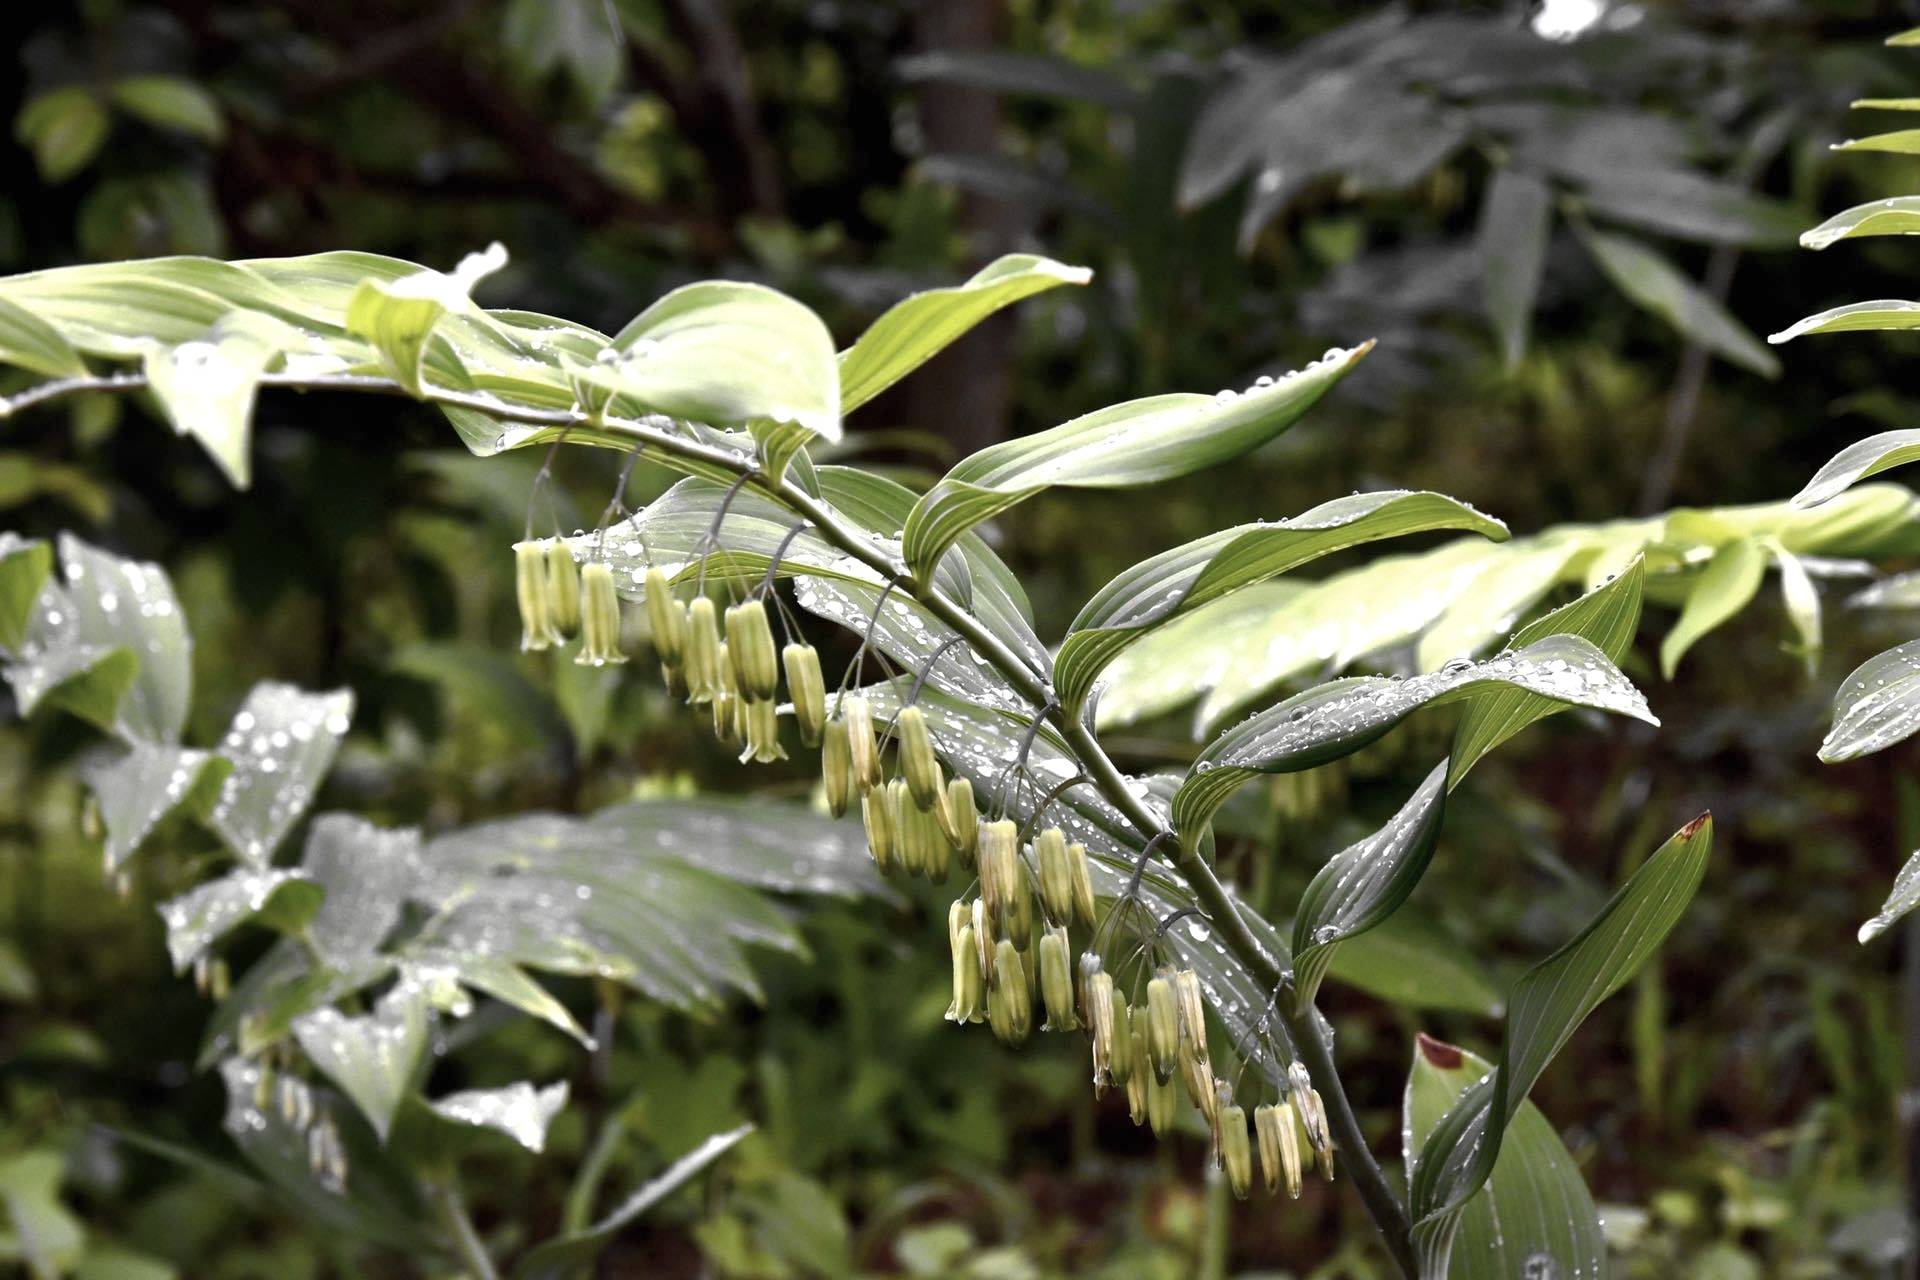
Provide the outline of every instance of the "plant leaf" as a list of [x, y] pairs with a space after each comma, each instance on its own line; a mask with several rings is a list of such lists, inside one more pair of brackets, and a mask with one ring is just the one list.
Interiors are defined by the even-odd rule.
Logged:
[[1142, 485], [1179, 476], [1228, 460], [1274, 437], [1298, 419], [1371, 348], [1369, 343], [1353, 350], [1334, 350], [1316, 362], [1267, 386], [1232, 395], [1171, 394], [1124, 402], [1040, 433], [988, 447], [963, 460], [916, 503], [904, 527], [903, 548], [908, 565], [923, 585], [930, 582], [947, 549], [968, 529], [1049, 487], [1108, 488]]
[[[1551, 634], [1575, 635], [1594, 644], [1616, 665], [1624, 661], [1638, 626], [1644, 589], [1644, 556], [1637, 555], [1623, 572], [1576, 600], [1532, 621], [1512, 635], [1512, 648], [1523, 648]], [[1499, 687], [1474, 695], [1468, 702], [1454, 735], [1447, 785], [1451, 791], [1480, 758], [1535, 721], [1560, 709], [1559, 704], [1516, 688]]]
[[393, 279], [372, 276], [361, 279], [347, 304], [345, 314], [346, 330], [373, 343], [389, 376], [416, 395], [421, 391], [428, 340], [444, 314], [477, 311], [468, 294], [480, 280], [507, 265], [506, 249], [497, 242], [484, 251], [467, 255], [451, 274], [424, 269]]
[[1864, 945], [1879, 936], [1920, 904], [1920, 851], [1910, 856], [1897, 874], [1892, 888], [1880, 911], [1871, 919], [1861, 925], [1858, 931], [1858, 941]]
[[1768, 343], [1779, 344], [1803, 335], [1874, 330], [1904, 330], [1920, 327], [1920, 302], [1890, 299], [1884, 299], [1842, 305], [1805, 318], [1783, 330], [1768, 336]]
[[231, 770], [231, 763], [213, 752], [135, 741], [124, 754], [83, 771], [85, 779], [94, 796], [105, 833], [104, 861], [109, 876], [120, 869], [163, 818], [182, 807], [205, 819]]
[[542, 1153], [550, 1124], [565, 1106], [569, 1092], [568, 1082], [562, 1080], [538, 1090], [528, 1081], [518, 1081], [500, 1088], [464, 1090], [428, 1101], [429, 1109], [452, 1122], [497, 1130], [534, 1153]]
[[208, 823], [242, 859], [256, 866], [264, 865], [310, 803], [348, 727], [353, 708], [352, 692], [344, 689], [326, 693], [308, 693], [285, 683], [263, 682], [254, 686], [231, 722], [218, 753], [233, 764]]
[[1920, 640], [1903, 643], [1866, 660], [1845, 678], [1835, 696], [1833, 724], [1818, 753], [1822, 762], [1837, 763], [1880, 751], [1911, 736], [1920, 726]]
[[312, 919], [325, 893], [304, 871], [287, 868], [242, 866], [220, 877], [202, 882], [191, 890], [160, 905], [159, 912], [167, 928], [167, 945], [176, 973], [183, 972], [223, 936], [245, 921], [257, 918], [282, 932], [296, 933]]
[[1626, 235], [1588, 230], [1581, 237], [1604, 274], [1634, 303], [1667, 321], [1686, 338], [1763, 377], [1776, 377], [1780, 371], [1777, 359], [1722, 306], [1647, 244]]
[[1502, 995], [1480, 963], [1459, 943], [1411, 906], [1404, 906], [1375, 928], [1344, 941], [1334, 955], [1327, 976], [1385, 1001], [1410, 1008], [1466, 1013], [1483, 1017], [1497, 1017], [1502, 1009]]
[[1258, 774], [1300, 771], [1345, 756], [1377, 739], [1422, 706], [1458, 699], [1493, 682], [1514, 686], [1567, 706], [1586, 706], [1657, 723], [1643, 697], [1598, 648], [1580, 637], [1552, 634], [1520, 650], [1481, 662], [1458, 660], [1435, 673], [1398, 680], [1381, 677], [1356, 677], [1334, 680], [1286, 700], [1225, 732], [1204, 748], [1174, 796], [1172, 822], [1187, 849], [1195, 846], [1217, 808], [1241, 785]]
[[264, 370], [298, 339], [292, 329], [269, 316], [240, 314], [221, 320], [205, 339], [150, 350], [143, 363], [148, 383], [177, 433], [198, 438], [236, 488], [246, 489], [250, 482], [249, 439], [257, 383]]
[[1833, 145], [1832, 150], [1845, 152], [1858, 151], [1909, 155], [1920, 154], [1920, 129], [1909, 129], [1889, 132], [1856, 139], [1849, 139]]
[[87, 375], [88, 369], [83, 358], [56, 328], [15, 302], [0, 298], [0, 361], [55, 378], [82, 377]]
[[1068, 266], [1034, 254], [1008, 254], [995, 260], [960, 285], [916, 293], [889, 308], [839, 358], [840, 414], [850, 413], [908, 374], [984, 319], [1005, 307], [1030, 296], [1063, 285], [1085, 285], [1092, 277], [1090, 269]]
[[1469, 529], [1497, 540], [1506, 537], [1505, 525], [1454, 499], [1428, 492], [1386, 491], [1338, 498], [1288, 520], [1238, 526], [1188, 543], [1145, 560], [1120, 574], [1093, 596], [1074, 621], [1053, 662], [1056, 685], [1065, 706], [1076, 709], [1091, 690], [1100, 671], [1128, 645], [1167, 620], [1322, 556], [1365, 542], [1440, 529]]
[[590, 1264], [626, 1227], [692, 1179], [755, 1130], [752, 1125], [747, 1125], [713, 1136], [637, 1190], [608, 1215], [586, 1229], [552, 1238], [527, 1253], [513, 1271], [513, 1280], [568, 1280]]
[[1478, 235], [1483, 303], [1508, 370], [1514, 369], [1524, 354], [1543, 270], [1552, 217], [1551, 193], [1545, 183], [1533, 175], [1503, 167], [1495, 171], [1482, 204]]
[[43, 540], [24, 538], [12, 531], [0, 531], [0, 649], [9, 654], [16, 653], [27, 637], [29, 623], [33, 616], [37, 602], [52, 573], [53, 555], [51, 546]]
[[[1529, 1100], [1514, 1113], [1485, 1189], [1466, 1204], [1459, 1221], [1449, 1280], [1507, 1280], [1530, 1276], [1604, 1276], [1607, 1254], [1596, 1207], [1571, 1155], [1544, 1115]], [[1458, 1098], [1492, 1070], [1492, 1064], [1468, 1051], [1419, 1034], [1406, 1089], [1403, 1114], [1407, 1167], [1416, 1170], [1430, 1134]]]
[[116, 105], [149, 124], [190, 134], [216, 144], [224, 134], [224, 125], [219, 106], [211, 94], [197, 84], [181, 77], [161, 74], [148, 74], [126, 77], [115, 81], [108, 91]]
[[1302, 895], [1293, 926], [1296, 1012], [1309, 1008], [1341, 942], [1382, 924], [1411, 894], [1431, 861], [1439, 835], [1445, 804], [1447, 765], [1444, 761], [1433, 769], [1404, 806], [1379, 830], [1335, 855], [1315, 876]]
[[1794, 507], [1809, 508], [1829, 501], [1862, 480], [1885, 471], [1920, 459], [1920, 430], [1910, 429], [1885, 432], [1859, 440], [1844, 448], [1825, 464], [1791, 500]]
[[89, 87], [74, 84], [42, 94], [27, 102], [16, 118], [15, 137], [32, 149], [42, 178], [49, 184], [59, 184], [88, 166], [98, 154], [111, 130], [111, 121], [106, 108]]
[[1766, 556], [1757, 539], [1746, 537], [1721, 545], [1689, 589], [1678, 622], [1662, 641], [1660, 652], [1662, 675], [1670, 680], [1684, 655], [1697, 641], [1739, 612], [1755, 595], [1765, 574]]
[[1920, 234], [1920, 196], [1897, 196], [1856, 205], [1832, 216], [1818, 226], [1802, 233], [1800, 243], [1804, 248], [1820, 250], [1846, 239], [1872, 236]]
[[409, 1090], [428, 1040], [430, 1001], [426, 986], [413, 975], [406, 974], [376, 1003], [372, 1013], [350, 1016], [328, 1006], [293, 1019], [292, 1032], [308, 1058], [353, 1101], [384, 1143], [394, 1115]]
[[1434, 1280], [1446, 1276], [1463, 1210], [1492, 1174], [1508, 1128], [1542, 1071], [1594, 1007], [1633, 976], [1679, 919], [1700, 883], [1711, 844], [1711, 819], [1702, 814], [1656, 850], [1575, 938], [1524, 974], [1512, 991], [1498, 1068], [1465, 1091], [1432, 1129], [1410, 1176], [1410, 1210], [1422, 1276]]

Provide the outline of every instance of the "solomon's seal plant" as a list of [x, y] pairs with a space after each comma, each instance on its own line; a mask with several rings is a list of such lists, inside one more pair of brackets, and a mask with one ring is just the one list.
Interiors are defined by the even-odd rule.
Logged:
[[[64, 269], [0, 279], [0, 358], [42, 379], [0, 404], [6, 414], [76, 391], [141, 393], [244, 485], [253, 400], [272, 388], [410, 397], [437, 409], [475, 454], [576, 444], [612, 451], [623, 477], [600, 527], [527, 538], [512, 549], [524, 647], [603, 665], [632, 655], [622, 602], [640, 603], [664, 679], [748, 762], [818, 741], [826, 809], [859, 808], [874, 865], [960, 886], [946, 919], [953, 978], [947, 1017], [1019, 1045], [1037, 1030], [1086, 1035], [1093, 1088], [1125, 1088], [1134, 1119], [1161, 1133], [1200, 1123], [1235, 1194], [1297, 1189], [1307, 1166], [1352, 1187], [1405, 1275], [1511, 1275], [1511, 1261], [1546, 1258], [1568, 1275], [1596, 1275], [1604, 1260], [1592, 1198], [1527, 1092], [1588, 1012], [1639, 968], [1676, 921], [1702, 876], [1711, 824], [1698, 818], [1643, 863], [1589, 927], [1516, 984], [1499, 1060], [1472, 1079], [1419, 1052], [1409, 1087], [1405, 1188], [1387, 1173], [1358, 1119], [1315, 993], [1343, 976], [1339, 951], [1393, 915], [1438, 853], [1446, 797], [1483, 753], [1537, 718], [1572, 706], [1658, 723], [1616, 662], [1638, 616], [1648, 565], [1640, 552], [1580, 562], [1592, 589], [1482, 658], [1465, 645], [1419, 675], [1334, 678], [1220, 728], [1183, 772], [1128, 774], [1097, 734], [1104, 699], [1129, 695], [1121, 663], [1196, 610], [1225, 604], [1333, 551], [1443, 529], [1504, 541], [1500, 521], [1435, 492], [1368, 492], [1198, 539], [1137, 564], [1099, 591], [1056, 645], [1040, 640], [1021, 584], [978, 532], [983, 521], [1053, 489], [1141, 486], [1221, 463], [1273, 440], [1359, 365], [1370, 345], [1335, 349], [1294, 373], [1219, 392], [1154, 394], [965, 457], [922, 494], [869, 471], [815, 461], [813, 445], [840, 440], [846, 417], [990, 312], [1087, 274], [1035, 256], [1004, 258], [962, 285], [907, 298], [844, 352], [800, 302], [756, 285], [711, 281], [674, 290], [612, 336], [557, 318], [479, 306], [470, 291], [505, 260], [497, 246], [447, 274], [361, 253], [233, 262], [180, 258]], [[328, 1078], [367, 1116], [376, 1153], [413, 1093], [387, 1045], [422, 1046], [431, 1019], [458, 1015], [471, 987], [554, 1018], [520, 969], [577, 962], [517, 900], [463, 898], [502, 860], [555, 850], [555, 873], [591, 886], [595, 929], [647, 928], [619, 950], [638, 982], [659, 967], [662, 991], [705, 1000], [740, 974], [658, 954], [728, 929], [686, 918], [689, 888], [601, 856], [633, 833], [633, 815], [522, 819], [429, 841], [392, 834], [318, 847], [304, 868], [276, 867], [271, 854], [302, 806], [268, 779], [282, 729], [308, 795], [344, 713], [274, 692], [214, 754], [178, 745], [182, 692], [148, 661], [147, 637], [116, 631], [81, 550], [53, 583], [44, 547], [5, 543], [8, 674], [24, 707], [49, 699], [123, 732], [133, 754], [102, 791], [111, 848], [126, 819], [219, 795], [208, 819], [242, 863], [204, 936], [253, 920], [288, 931], [288, 972], [351, 974], [308, 992], [291, 1024], [251, 971], [236, 984], [218, 1052], [240, 1097], [290, 1073]], [[1245, 906], [1212, 862], [1214, 816], [1251, 779], [1302, 773], [1351, 755], [1426, 708], [1458, 708], [1456, 741], [1390, 822], [1328, 863], [1284, 931]], [[429, 954], [392, 958], [352, 906], [368, 886], [399, 882], [452, 915]], [[687, 476], [660, 498], [623, 518], [624, 469], [642, 454]], [[798, 614], [844, 627], [858, 644], [831, 691]], [[441, 1116], [519, 1114], [518, 1100], [434, 1099]], [[428, 1180], [452, 1241], [463, 1240], [448, 1183]], [[337, 1172], [342, 1160], [327, 1137], [315, 1163]]]

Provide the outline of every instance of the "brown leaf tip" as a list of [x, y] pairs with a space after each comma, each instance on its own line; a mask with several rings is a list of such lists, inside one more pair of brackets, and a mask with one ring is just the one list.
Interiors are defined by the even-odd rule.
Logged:
[[1424, 1032], [1418, 1032], [1416, 1043], [1418, 1051], [1432, 1066], [1445, 1070], [1458, 1069], [1464, 1064], [1463, 1051], [1457, 1047], [1446, 1043], [1428, 1035]]
[[1704, 828], [1710, 825], [1712, 816], [1710, 810], [1701, 814], [1689, 822], [1677, 833], [1680, 838], [1689, 839], [1695, 836]]

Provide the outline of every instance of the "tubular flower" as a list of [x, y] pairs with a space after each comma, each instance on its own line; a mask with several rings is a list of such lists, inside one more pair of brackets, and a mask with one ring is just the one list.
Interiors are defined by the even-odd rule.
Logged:
[[826, 724], [823, 734], [821, 755], [824, 793], [829, 812], [835, 817], [843, 816], [848, 808], [853, 786], [852, 768], [847, 725], [844, 719], [833, 719]]
[[1050, 827], [1038, 832], [1033, 842], [1042, 906], [1050, 923], [1064, 924], [1072, 919], [1073, 909], [1071, 875], [1068, 865], [1068, 848], [1064, 833], [1058, 827]]
[[696, 705], [712, 702], [721, 692], [723, 676], [723, 654], [716, 606], [711, 598], [699, 595], [688, 606], [685, 669], [690, 702]]
[[599, 666], [626, 662], [627, 658], [620, 648], [622, 614], [610, 565], [603, 561], [593, 561], [581, 568], [577, 587], [576, 609], [581, 621], [582, 644], [575, 661], [580, 665]]
[[1217, 1127], [1221, 1157], [1227, 1173], [1230, 1187], [1237, 1199], [1246, 1199], [1252, 1187], [1253, 1165], [1247, 1121], [1242, 1108], [1238, 1104], [1229, 1103], [1218, 1107]]
[[904, 780], [897, 777], [887, 781], [884, 792], [895, 834], [896, 849], [901, 863], [909, 875], [925, 875], [927, 871], [927, 852], [922, 825], [916, 820], [921, 816], [911, 803]]
[[953, 997], [946, 1015], [947, 1020], [960, 1023], [981, 1021], [982, 1015], [980, 1008], [983, 980], [978, 947], [974, 941], [971, 906], [965, 902], [955, 901], [949, 910], [949, 928], [953, 973]]
[[1283, 1179], [1289, 1196], [1297, 1199], [1301, 1191], [1301, 1163], [1296, 1123], [1290, 1107], [1284, 1102], [1278, 1105], [1265, 1103], [1256, 1108], [1254, 1117], [1263, 1177], [1268, 1193], [1275, 1193]]
[[880, 785], [882, 779], [878, 744], [873, 724], [870, 704], [864, 696], [855, 694], [845, 697], [839, 705], [848, 731], [852, 777], [856, 788], [864, 795]]
[[885, 874], [891, 871], [896, 851], [896, 835], [893, 824], [893, 817], [887, 793], [884, 789], [875, 789], [861, 798], [862, 815], [870, 851], [878, 868]]
[[782, 661], [801, 741], [806, 747], [820, 747], [826, 722], [826, 708], [824, 680], [818, 655], [812, 644], [787, 643], [782, 652]]
[[1133, 1034], [1135, 1021], [1132, 1010], [1124, 996], [1115, 991], [1112, 1002], [1112, 1012], [1114, 1028], [1114, 1052], [1107, 1065], [1113, 1081], [1118, 1084], [1128, 1083], [1136, 1073], [1145, 1070], [1143, 1054], [1136, 1054], [1136, 1040]]
[[738, 688], [745, 697], [754, 700], [771, 700], [778, 692], [779, 661], [764, 603], [757, 599], [749, 599], [729, 607], [725, 613], [726, 638]]
[[688, 631], [687, 607], [678, 600], [664, 571], [657, 566], [648, 568], [644, 583], [645, 599], [652, 645], [662, 664], [668, 668], [679, 668], [685, 660]]
[[554, 629], [551, 614], [551, 600], [547, 584], [547, 560], [542, 541], [523, 541], [514, 545], [516, 565], [516, 595], [523, 632], [521, 647], [523, 651], [543, 651], [560, 642]]
[[787, 758], [787, 754], [780, 742], [777, 706], [771, 699], [743, 702], [746, 744], [740, 762], [769, 763]]
[[1066, 929], [1062, 926], [1054, 925], [1047, 928], [1039, 941], [1038, 963], [1042, 994], [1046, 1010], [1044, 1029], [1058, 1031], [1076, 1030], [1080, 1025], [1075, 1006], [1071, 951]]
[[565, 539], [555, 538], [547, 542], [547, 590], [551, 620], [556, 633], [563, 635], [572, 632], [581, 625], [581, 584], [579, 570]]
[[924, 710], [917, 706], [907, 706], [900, 710], [895, 721], [895, 729], [898, 736], [900, 769], [906, 779], [916, 806], [923, 811], [932, 810], [945, 787], [941, 767], [934, 751]]
[[1155, 976], [1147, 985], [1147, 1041], [1153, 1074], [1160, 1083], [1169, 1081], [1175, 1068], [1180, 1041], [1178, 1016], [1171, 982], [1163, 976]]
[[1089, 859], [1085, 846], [1077, 841], [1066, 846], [1066, 854], [1073, 908], [1082, 923], [1090, 929], [1096, 925], [1096, 905], [1091, 880]]
[[971, 870], [975, 864], [979, 820], [974, 791], [970, 780], [955, 776], [947, 785], [946, 803], [936, 807], [935, 811], [944, 835], [958, 856], [962, 866]]
[[[1092, 1046], [1093, 1084], [1098, 1095], [1117, 1079], [1112, 1067], [1117, 1052], [1124, 1052], [1124, 1046], [1116, 1046], [1116, 1026], [1114, 1014], [1115, 993], [1111, 974], [1097, 968], [1085, 978], [1085, 1001]], [[1089, 957], [1095, 966], [1100, 962], [1090, 952]], [[1124, 1081], [1124, 1072], [1118, 1078]]]
[[997, 1037], [1012, 1046], [1024, 1043], [1031, 1031], [1032, 1004], [1028, 980], [1020, 955], [1010, 940], [1002, 939], [996, 943], [993, 970], [989, 985], [989, 1021]]

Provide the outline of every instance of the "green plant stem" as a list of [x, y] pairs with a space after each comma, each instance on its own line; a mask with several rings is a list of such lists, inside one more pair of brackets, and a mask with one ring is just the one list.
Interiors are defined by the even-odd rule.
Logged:
[[[591, 416], [577, 409], [541, 409], [512, 405], [491, 396], [426, 387], [420, 398], [434, 403], [478, 411], [506, 422], [552, 428], [582, 443], [632, 442], [717, 472], [745, 478], [749, 485], [808, 521], [824, 539], [898, 585], [964, 639], [1052, 724], [1100, 792], [1147, 840], [1162, 832], [1166, 825], [1133, 791], [1091, 731], [1057, 705], [1049, 681], [963, 609], [933, 587], [919, 588], [904, 561], [887, 553], [790, 480], [769, 477], [753, 454], [691, 439], [675, 431], [669, 419], [634, 420]], [[1368, 1147], [1337, 1070], [1328, 1029], [1311, 1007], [1295, 1013], [1284, 993], [1292, 977], [1255, 938], [1226, 887], [1198, 853], [1176, 854], [1173, 864], [1206, 913], [1210, 925], [1239, 962], [1276, 995], [1275, 1008], [1328, 1111], [1340, 1165], [1352, 1181], [1399, 1269], [1410, 1278], [1418, 1273], [1406, 1209]], [[42, 384], [0, 403], [0, 418], [59, 394], [86, 391], [131, 391], [146, 385], [139, 374], [121, 373]], [[343, 374], [301, 378], [268, 374], [262, 385], [403, 395], [412, 394], [387, 378]]]
[[498, 1280], [497, 1271], [467, 1212], [457, 1185], [450, 1176], [446, 1179], [429, 1181], [426, 1186], [426, 1194], [454, 1252], [473, 1280]]

